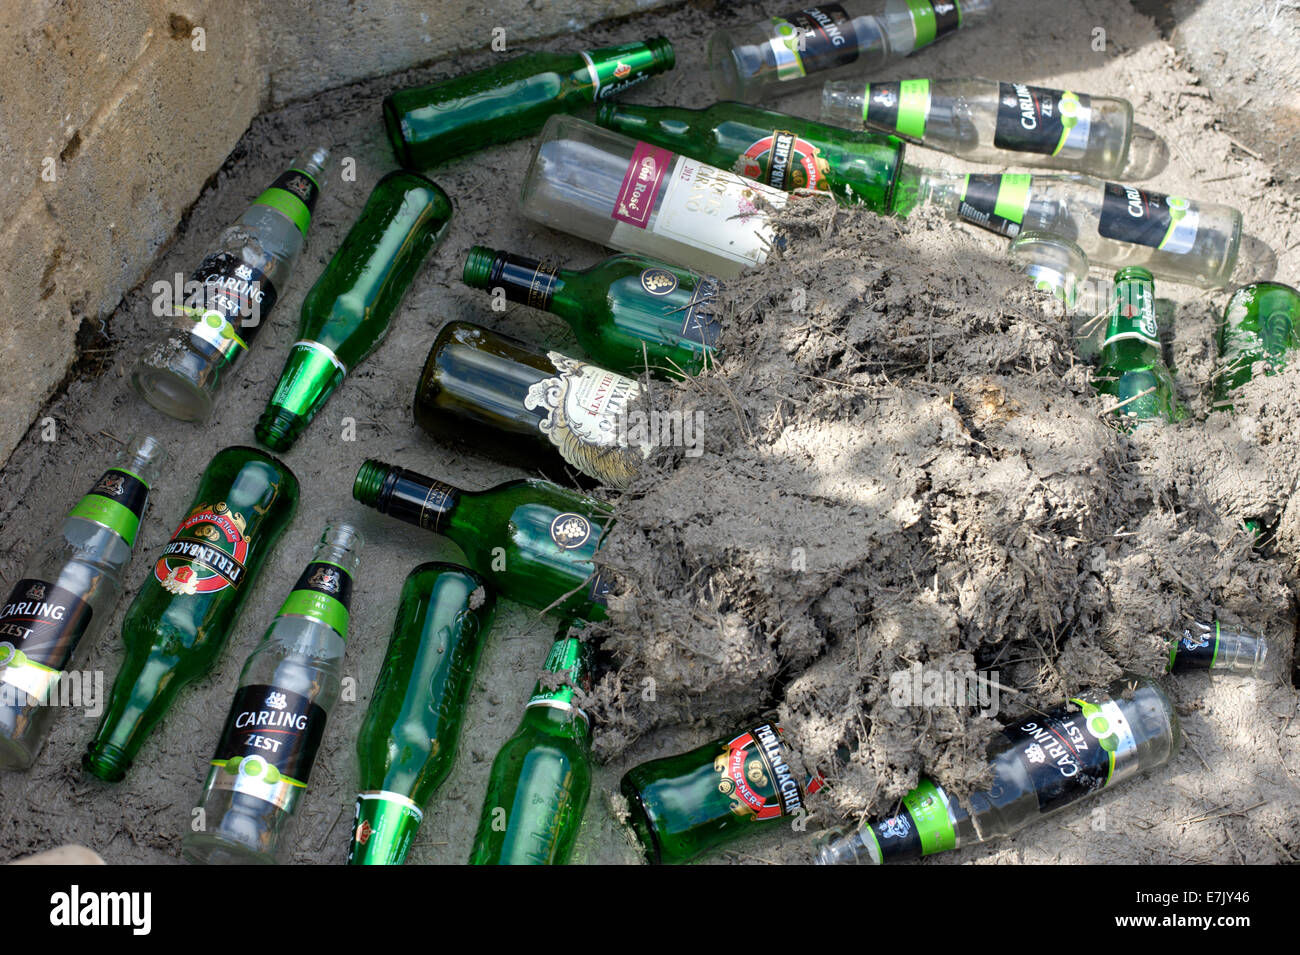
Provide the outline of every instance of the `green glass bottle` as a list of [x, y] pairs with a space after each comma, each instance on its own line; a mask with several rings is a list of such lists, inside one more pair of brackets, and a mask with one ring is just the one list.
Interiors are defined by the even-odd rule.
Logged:
[[554, 612], [567, 619], [604, 620], [608, 582], [596, 571], [592, 560], [612, 520], [611, 508], [602, 502], [542, 480], [526, 479], [509, 482], [475, 493], [371, 459], [362, 464], [353, 486], [354, 499], [383, 513], [449, 538], [463, 550], [469, 566], [482, 576], [497, 594], [538, 610]]
[[785, 191], [811, 189], [829, 192], [842, 204], [860, 204], [881, 214], [891, 211], [905, 147], [902, 139], [870, 131], [853, 131], [781, 113], [727, 101], [701, 109], [644, 106], [610, 102], [601, 106], [595, 119], [599, 125]]
[[896, 815], [855, 830], [832, 829], [818, 836], [817, 864], [878, 864], [907, 860], [1011, 835], [1037, 820], [1125, 780], [1166, 765], [1178, 751], [1182, 739], [1178, 718], [1172, 703], [1156, 684], [1142, 677], [1120, 679], [1103, 688], [1086, 691], [1050, 712], [1030, 713], [1003, 730], [987, 747], [994, 784], [987, 790], [973, 793], [963, 806], [933, 782], [925, 779], [902, 799], [903, 807]]
[[425, 168], [465, 153], [536, 133], [552, 114], [575, 111], [619, 93], [652, 76], [673, 68], [674, 52], [667, 38], [656, 37], [649, 40], [590, 50], [576, 54], [526, 53], [489, 68], [419, 87], [400, 90], [387, 96], [383, 103], [384, 123], [398, 163], [409, 168]]
[[431, 562], [419, 565], [405, 578], [390, 642], [356, 742], [361, 790], [356, 800], [348, 865], [402, 865], [430, 799], [451, 772], [465, 711], [477, 666], [495, 610], [495, 597], [476, 573], [456, 564]]
[[1212, 624], [1196, 621], [1184, 629], [1181, 636], [1171, 641], [1166, 672], [1175, 673], [1210, 671], [1252, 677], [1258, 676], [1267, 658], [1267, 641], [1263, 635], [1254, 635], [1236, 630], [1225, 630], [1216, 619]]
[[258, 441], [277, 452], [289, 449], [347, 374], [377, 347], [386, 335], [393, 314], [427, 254], [443, 239], [452, 215], [451, 201], [437, 184], [412, 172], [392, 171], [376, 184], [358, 219], [303, 302], [297, 340], [291, 349], [277, 386], [254, 430]]
[[754, 831], [758, 824], [806, 813], [805, 799], [825, 783], [819, 774], [801, 780], [790, 765], [780, 725], [769, 720], [679, 755], [650, 761], [630, 769], [621, 780], [621, 792], [628, 801], [631, 826], [647, 857], [652, 864], [677, 864], [689, 862], [702, 854]]
[[596, 361], [613, 371], [635, 376], [647, 371], [660, 378], [680, 378], [696, 374], [715, 361], [721, 323], [717, 308], [718, 280], [638, 254], [617, 254], [583, 270], [560, 269], [546, 262], [480, 246], [471, 247], [463, 269], [463, 280], [469, 287], [491, 291], [502, 288], [506, 299], [557, 314], [570, 325], [583, 349]]
[[1266, 374], [1272, 374], [1285, 367], [1289, 351], [1300, 348], [1300, 291], [1281, 283], [1259, 282], [1238, 288], [1227, 302], [1218, 331], [1219, 364], [1215, 384], [1215, 408], [1221, 410], [1232, 410], [1228, 394], [1252, 378], [1254, 365], [1261, 362], [1266, 363]]
[[1098, 392], [1122, 402], [1113, 412], [1131, 428], [1142, 422], [1157, 419], [1176, 422], [1185, 415], [1178, 405], [1172, 376], [1162, 357], [1155, 307], [1154, 281], [1149, 271], [1137, 266], [1122, 269], [1115, 274], [1113, 299], [1106, 337], [1102, 344], [1093, 383]]
[[121, 632], [126, 652], [95, 735], [83, 762], [88, 772], [105, 781], [121, 781], [144, 742], [183, 687], [210, 672], [219, 659], [243, 605], [268, 556], [293, 517], [299, 493], [298, 480], [284, 464], [255, 448], [228, 447], [215, 454], [204, 472], [191, 505], [126, 613]]
[[576, 692], [590, 690], [589, 666], [583, 641], [566, 635], [555, 641], [546, 658], [543, 677], [536, 686], [517, 730], [499, 751], [493, 763], [476, 837], [469, 861], [473, 865], [562, 865], [568, 862], [584, 814], [591, 783], [590, 725], [588, 715], [577, 706]]
[[633, 440], [648, 436], [628, 412], [642, 390], [635, 380], [552, 351], [540, 352], [519, 341], [467, 322], [451, 322], [443, 327], [430, 350], [414, 396], [414, 418], [422, 429], [444, 441], [466, 440], [520, 466], [539, 470], [562, 480], [571, 468], [615, 489], [628, 486], [649, 450], [648, 442]]
[[313, 554], [274, 620], [241, 669], [238, 686], [209, 767], [205, 785], [183, 841], [184, 857], [194, 864], [276, 863], [306, 789], [330, 712], [338, 701], [353, 585], [363, 543], [361, 535], [349, 524], [335, 521], [326, 526]]
[[59, 528], [27, 561], [0, 606], [0, 769], [26, 770], [32, 764], [60, 707], [91, 703], [88, 674], [78, 667], [110, 618], [122, 591], [124, 574], [150, 493], [167, 455], [156, 438], [138, 434], [119, 451], [115, 461], [63, 519]]

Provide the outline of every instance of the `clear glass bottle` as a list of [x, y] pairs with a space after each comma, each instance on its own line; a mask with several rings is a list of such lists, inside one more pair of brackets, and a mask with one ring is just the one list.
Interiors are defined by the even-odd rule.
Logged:
[[234, 700], [210, 767], [195, 817], [183, 841], [184, 857], [193, 863], [273, 863], [305, 790], [327, 719], [339, 696], [352, 584], [364, 540], [352, 525], [337, 522], [327, 525], [308, 564], [265, 635], [243, 666]]
[[522, 198], [523, 215], [544, 225], [620, 250], [640, 253], [724, 278], [738, 276], [743, 268], [763, 264], [776, 237], [767, 212], [784, 206], [788, 194], [702, 162], [567, 116], [557, 116], [547, 121], [525, 176]]
[[323, 174], [330, 150], [318, 145], [299, 155], [288, 169], [257, 197], [245, 213], [224, 231], [181, 291], [174, 288], [169, 295], [154, 299], [154, 316], [166, 326], [158, 340], [149, 346], [132, 371], [130, 385], [150, 405], [179, 420], [202, 422], [210, 415], [214, 393], [263, 327], [279, 297], [284, 294], [310, 225], [313, 208], [325, 179]]
[[992, 0], [882, 0], [851, 0], [846, 4], [826, 4], [783, 13], [737, 29], [718, 29], [709, 40], [709, 60], [714, 83], [720, 98], [748, 101], [785, 95], [837, 75], [852, 74], [865, 76], [963, 28], [975, 25], [992, 11]]
[[119, 452], [114, 463], [63, 520], [60, 529], [31, 556], [0, 608], [0, 769], [28, 769], [36, 756], [64, 697], [59, 683], [71, 678], [100, 630], [108, 623], [122, 590], [122, 576], [130, 560], [140, 520], [146, 508], [149, 493], [167, 457], [157, 438], [137, 434]]
[[1258, 677], [1267, 659], [1267, 642], [1265, 637], [1225, 628], [1216, 620], [1211, 624], [1196, 621], [1184, 629], [1181, 636], [1171, 642], [1167, 672], [1178, 673], [1209, 671], [1254, 678]]

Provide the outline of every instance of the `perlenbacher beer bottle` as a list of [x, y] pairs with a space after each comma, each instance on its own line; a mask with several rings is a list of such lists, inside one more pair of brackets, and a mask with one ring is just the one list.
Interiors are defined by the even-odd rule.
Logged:
[[495, 611], [495, 597], [477, 574], [456, 564], [430, 562], [414, 567], [403, 583], [393, 632], [356, 742], [360, 779], [348, 856], [349, 865], [402, 865], [431, 798], [450, 773], [475, 672]]
[[650, 761], [628, 771], [621, 780], [621, 792], [629, 803], [630, 824], [651, 864], [687, 863], [703, 853], [751, 833], [758, 824], [806, 813], [805, 799], [824, 785], [821, 775], [801, 776], [791, 764], [780, 725], [769, 720], [677, 756]]
[[635, 140], [566, 115], [547, 121], [525, 177], [521, 208], [526, 217], [564, 232], [626, 252], [639, 253], [725, 278], [737, 277], [744, 268], [763, 264], [776, 237], [768, 213], [785, 205], [789, 194], [692, 158]]
[[1184, 629], [1181, 636], [1171, 642], [1167, 672], [1182, 673], [1206, 670], [1244, 676], [1257, 677], [1264, 665], [1267, 655], [1267, 644], [1264, 635], [1252, 635], [1236, 630], [1225, 630], [1217, 620], [1210, 624], [1194, 622]]
[[602, 104], [595, 119], [598, 124], [628, 136], [703, 161], [783, 191], [810, 189], [830, 193], [842, 204], [859, 204], [882, 214], [890, 211], [906, 145], [898, 138], [873, 132], [854, 131], [738, 103], [722, 102], [699, 110], [612, 103]]
[[569, 860], [588, 800], [591, 779], [590, 728], [588, 715], [579, 707], [578, 691], [590, 691], [590, 679], [586, 648], [578, 637], [564, 636], [556, 640], [546, 658], [542, 679], [537, 683], [518, 729], [499, 751], [493, 763], [487, 791], [469, 864], [476, 865], [564, 865]]
[[1182, 736], [1173, 704], [1155, 684], [1142, 677], [1119, 680], [1102, 689], [1087, 691], [1047, 714], [1030, 714], [1006, 728], [988, 747], [994, 781], [989, 790], [972, 794], [965, 808], [932, 781], [924, 780], [904, 797], [898, 814], [853, 831], [831, 830], [820, 837], [816, 860], [818, 864], [885, 863], [908, 860], [1003, 837], [1099, 791], [1167, 764], [1178, 750]]
[[444, 441], [464, 440], [528, 468], [537, 468], [561, 480], [569, 467], [608, 486], [622, 489], [631, 482], [650, 448], [648, 441], [635, 443], [628, 437], [648, 437], [647, 429], [630, 427], [628, 410], [642, 390], [635, 380], [553, 351], [539, 352], [519, 341], [467, 322], [451, 322], [443, 327], [430, 350], [417, 387], [414, 403], [415, 420], [425, 431]]
[[609, 586], [591, 562], [612, 519], [611, 508], [602, 502], [542, 480], [526, 479], [507, 482], [484, 491], [472, 492], [372, 459], [362, 464], [353, 486], [353, 496], [359, 502], [398, 519], [449, 538], [462, 549], [469, 565], [500, 595], [541, 611], [554, 612], [567, 619], [605, 620], [605, 600]]
[[33, 553], [0, 606], [0, 769], [26, 770], [34, 762], [59, 706], [91, 705], [78, 665], [110, 617], [122, 591], [122, 575], [130, 559], [140, 520], [146, 509], [149, 492], [165, 461], [165, 452], [156, 438], [137, 434], [118, 453], [113, 463], [65, 517], [58, 531]]
[[210, 413], [214, 394], [266, 323], [278, 299], [284, 293], [307, 234], [319, 192], [326, 180], [322, 173], [330, 151], [320, 145], [301, 154], [223, 234], [186, 283], [177, 275], [168, 295], [154, 300], [154, 314], [168, 322], [164, 335], [146, 350], [131, 374], [131, 385], [150, 405], [179, 420], [204, 421]]
[[721, 29], [714, 33], [709, 44], [709, 58], [714, 84], [721, 98], [750, 101], [784, 95], [841, 73], [868, 76], [886, 65], [982, 20], [992, 10], [991, 0], [853, 0], [846, 4], [823, 4], [777, 15], [738, 30]]
[[254, 430], [258, 441], [275, 451], [288, 450], [347, 374], [377, 347], [386, 335], [393, 314], [428, 253], [443, 239], [453, 211], [449, 198], [437, 184], [415, 173], [396, 171], [386, 175], [377, 183], [358, 219], [303, 302], [298, 333], [276, 387]]
[[558, 315], [570, 325], [583, 349], [596, 361], [614, 371], [636, 376], [646, 372], [660, 378], [679, 378], [696, 374], [714, 362], [721, 326], [717, 298], [719, 290], [717, 279], [640, 255], [620, 253], [584, 270], [561, 269], [550, 263], [480, 246], [471, 247], [463, 269], [463, 281], [471, 287], [492, 292], [502, 288], [506, 299]]
[[1237, 260], [1242, 228], [1241, 212], [1227, 206], [1205, 203], [1078, 175], [952, 174], [904, 166], [896, 196], [895, 212], [907, 215], [917, 202], [928, 201], [941, 207], [948, 215], [1014, 239], [1023, 229], [1054, 234], [1076, 242], [1094, 266], [1145, 266], [1154, 276], [1208, 288], [1227, 284]]
[[274, 863], [305, 792], [330, 711], [338, 700], [353, 584], [363, 542], [361, 535], [348, 523], [328, 523], [314, 552], [268, 630], [245, 663], [190, 826], [183, 840], [183, 854], [189, 862], [216, 864]]
[[113, 685], [97, 731], [84, 760], [86, 771], [110, 783], [123, 778], [144, 742], [185, 685], [209, 673], [217, 663], [254, 582], [295, 511], [299, 491], [298, 480], [284, 464], [252, 447], [228, 447], [216, 453], [205, 470], [190, 506], [127, 611], [121, 630], [126, 653]]
[[1134, 128], [1132, 105], [1126, 100], [1028, 85], [977, 79], [918, 79], [886, 82], [832, 81], [824, 85], [821, 116], [825, 121], [850, 128], [869, 128], [899, 136], [909, 141], [976, 162], [1071, 169], [1106, 178], [1122, 175], [1128, 163]]
[[1253, 377], [1255, 366], [1263, 362], [1265, 374], [1272, 374], [1285, 367], [1289, 351], [1300, 348], [1300, 291], [1281, 283], [1259, 282], [1236, 289], [1225, 308], [1219, 329], [1218, 342], [1220, 360], [1215, 383], [1215, 409], [1232, 410], [1228, 394]]
[[408, 168], [425, 168], [474, 150], [534, 134], [555, 113], [572, 112], [616, 95], [650, 77], [673, 68], [674, 49], [664, 36], [648, 40], [568, 54], [538, 52], [519, 55], [492, 67], [415, 88], [399, 90], [386, 97], [383, 104], [384, 123], [397, 161]]
[[1113, 298], [1106, 336], [1102, 344], [1093, 381], [1098, 392], [1116, 399], [1113, 413], [1131, 427], [1148, 420], [1161, 419], [1172, 422], [1180, 420], [1185, 414], [1178, 406], [1173, 378], [1162, 356], [1156, 315], [1154, 284], [1151, 273], [1142, 267], [1123, 268], [1115, 274]]

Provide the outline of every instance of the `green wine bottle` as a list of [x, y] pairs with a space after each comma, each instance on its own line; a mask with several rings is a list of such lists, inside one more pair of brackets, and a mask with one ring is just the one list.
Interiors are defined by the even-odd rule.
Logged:
[[636, 376], [648, 371], [657, 377], [679, 378], [699, 373], [715, 359], [721, 324], [716, 301], [719, 289], [717, 279], [637, 254], [618, 254], [581, 271], [557, 268], [548, 263], [476, 245], [469, 250], [462, 277], [469, 287], [492, 291], [502, 289], [506, 298], [560, 316], [570, 325], [583, 349], [596, 361], [614, 371]]
[[1102, 345], [1093, 385], [1099, 393], [1113, 397], [1121, 403], [1113, 412], [1131, 428], [1144, 421], [1162, 419], [1172, 422], [1180, 420], [1185, 414], [1178, 406], [1173, 378], [1162, 357], [1155, 308], [1154, 284], [1150, 271], [1136, 266], [1119, 270], [1114, 277], [1114, 295], [1106, 338]]
[[392, 634], [357, 741], [361, 791], [357, 796], [348, 865], [402, 865], [430, 799], [451, 771], [474, 674], [494, 614], [495, 598], [477, 574], [457, 564], [423, 563], [411, 571], [404, 582]]
[[475, 841], [469, 861], [471, 865], [566, 864], [573, 849], [589, 795], [591, 778], [590, 729], [588, 715], [575, 704], [576, 688], [590, 690], [585, 646], [579, 638], [565, 635], [554, 643], [544, 663], [545, 676], [536, 685], [518, 729], [499, 751], [493, 764]]
[[254, 430], [258, 441], [277, 452], [290, 447], [348, 373], [377, 347], [387, 332], [393, 314], [427, 254], [443, 239], [452, 215], [451, 201], [437, 184], [412, 172], [394, 171], [377, 183], [358, 219], [303, 302], [297, 342], [292, 346], [277, 386]]
[[900, 138], [871, 131], [852, 131], [814, 121], [734, 102], [723, 102], [701, 109], [644, 106], [619, 103], [603, 103], [596, 115], [597, 124], [638, 140], [660, 146], [781, 190], [812, 189], [831, 193], [842, 204], [860, 204], [881, 214], [890, 212], [906, 146]]
[[605, 503], [545, 481], [528, 479], [509, 482], [475, 493], [373, 459], [363, 462], [353, 485], [353, 496], [359, 502], [398, 519], [449, 538], [463, 550], [468, 564], [500, 595], [541, 611], [553, 611], [566, 619], [605, 620], [605, 600], [610, 586], [591, 562], [612, 519], [611, 509]]
[[398, 163], [409, 168], [425, 168], [470, 151], [534, 134], [552, 114], [573, 111], [615, 95], [652, 76], [673, 68], [674, 52], [667, 38], [657, 37], [649, 40], [590, 50], [576, 54], [526, 53], [495, 66], [416, 88], [402, 89], [387, 96], [383, 103], [384, 123]]
[[625, 488], [633, 479], [649, 448], [634, 447], [629, 438], [628, 409], [641, 392], [637, 381], [552, 351], [541, 353], [521, 342], [465, 321], [445, 324], [432, 346], [419, 381], [414, 402], [415, 420], [425, 431], [447, 442], [470, 438], [475, 448], [485, 448], [512, 462], [561, 479], [570, 467], [610, 487]]
[[128, 609], [121, 629], [126, 655], [112, 687], [100, 724], [83, 761], [88, 772], [105, 781], [121, 781], [142, 745], [183, 687], [210, 672], [218, 661], [241, 609], [273, 547], [294, 516], [299, 490], [298, 480], [284, 464], [257, 449], [231, 446], [216, 453], [205, 470], [188, 511], [153, 566], [151, 574]]

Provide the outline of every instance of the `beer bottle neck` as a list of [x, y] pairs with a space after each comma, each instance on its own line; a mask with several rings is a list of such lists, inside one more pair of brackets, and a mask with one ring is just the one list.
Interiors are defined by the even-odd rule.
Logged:
[[278, 616], [292, 615], [306, 617], [330, 627], [346, 641], [354, 574], [359, 561], [362, 538], [355, 528], [344, 522], [329, 525], [316, 548], [312, 559], [306, 566], [279, 611]]
[[605, 100], [653, 76], [672, 68], [676, 59], [671, 44], [665, 37], [655, 37], [650, 40], [594, 49], [580, 53], [585, 65], [576, 72], [578, 81], [589, 87], [593, 101]]
[[442, 534], [447, 532], [451, 518], [466, 492], [451, 485], [405, 469], [370, 459], [363, 464], [354, 482], [353, 497], [361, 503], [373, 507], [380, 512], [427, 530]]
[[543, 677], [536, 685], [525, 709], [537, 715], [537, 711], [546, 710], [551, 722], [574, 724], [574, 735], [586, 735], [589, 731], [589, 717], [579, 706], [579, 693], [588, 687], [590, 677], [587, 651], [580, 638], [564, 636], [554, 642], [545, 661]]

